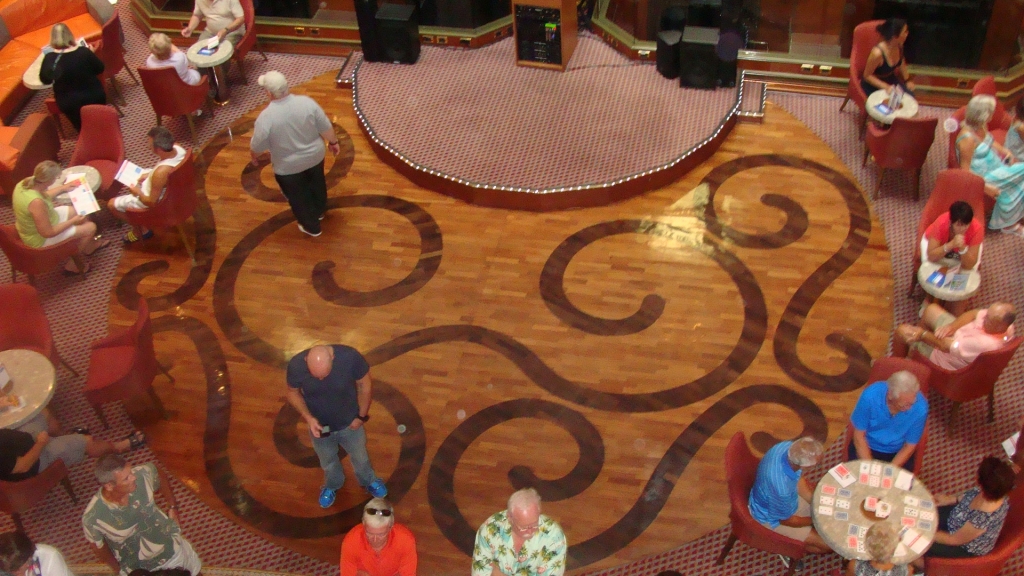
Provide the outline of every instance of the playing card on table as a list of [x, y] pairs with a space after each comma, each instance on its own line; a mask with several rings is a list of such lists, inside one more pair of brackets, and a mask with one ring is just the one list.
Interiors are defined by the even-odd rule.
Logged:
[[926, 521], [933, 521], [935, 518], [935, 513], [930, 511], [922, 510], [919, 515], [921, 520]]
[[882, 464], [877, 462], [872, 462], [870, 470], [870, 474], [875, 475], [881, 475], [882, 471]]
[[922, 529], [923, 530], [931, 530], [932, 528], [932, 522], [920, 521], [918, 523], [918, 527]]
[[850, 524], [848, 528], [848, 536], [855, 536], [859, 535], [860, 526], [854, 524]]
[[921, 500], [911, 495], [905, 495], [903, 499], [904, 503], [908, 506], [914, 507], [919, 506]]
[[884, 489], [889, 489], [892, 487], [893, 481], [891, 477], [883, 477], [881, 480], [881, 487]]
[[926, 509], [932, 509], [934, 505], [932, 501], [926, 500], [924, 500], [920, 502], [920, 507]]
[[866, 548], [863, 540], [859, 540], [858, 543], [856, 550], [860, 553], [866, 553]]
[[841, 464], [829, 470], [829, 474], [835, 478], [842, 487], [848, 486], [857, 480], [856, 479], [845, 465]]
[[822, 488], [822, 494], [831, 496], [835, 495], [837, 490], [836, 487], [829, 485], [823, 485]]
[[841, 499], [837, 499], [834, 505], [838, 508], [848, 510], [850, 507], [850, 501], [848, 500]]
[[818, 515], [832, 516], [833, 512], [833, 507], [829, 506], [818, 506]]
[[878, 501], [877, 497], [870, 496], [865, 499], [864, 506], [866, 510], [871, 511], [875, 511], [877, 507]]
[[821, 496], [819, 500], [819, 504], [827, 506], [831, 506], [834, 505], [835, 499], [830, 496]]
[[897, 475], [894, 484], [896, 488], [907, 491], [911, 490], [913, 479], [913, 474], [904, 470], [900, 470]]
[[868, 483], [868, 485], [872, 487], [876, 487], [876, 488], [880, 486], [880, 478], [877, 476], [870, 476]]
[[867, 484], [869, 482], [870, 476], [869, 474], [865, 472], [861, 472], [859, 476], [859, 482], [863, 484]]
[[908, 517], [917, 518], [919, 515], [919, 510], [915, 508], [909, 507], [905, 507], [903, 514]]
[[849, 515], [847, 512], [837, 511], [834, 515], [834, 519], [841, 521], [848, 521], [849, 519]]
[[912, 528], [917, 526], [917, 522], [915, 518], [908, 517], [904, 516], [901, 520], [901, 525]]
[[862, 461], [860, 464], [859, 470], [862, 474], [866, 473], [870, 473], [870, 469], [871, 463], [866, 461]]
[[894, 476], [894, 468], [891, 466], [885, 466], [883, 474], [883, 476], [887, 477], [891, 477]]
[[852, 498], [852, 491], [851, 491], [847, 489], [840, 489], [838, 492], [838, 497], [847, 499]]
[[856, 549], [858, 544], [858, 538], [855, 536], [848, 536], [847, 541], [847, 545], [849, 548]]

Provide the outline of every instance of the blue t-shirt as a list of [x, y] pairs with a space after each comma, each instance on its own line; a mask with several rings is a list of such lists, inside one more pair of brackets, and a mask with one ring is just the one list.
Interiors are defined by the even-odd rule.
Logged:
[[368, 363], [358, 351], [351, 347], [343, 345], [333, 345], [334, 357], [331, 372], [322, 380], [310, 374], [306, 361], [309, 350], [298, 353], [290, 360], [287, 370], [287, 382], [289, 387], [301, 390], [305, 402], [310, 413], [324, 426], [329, 426], [331, 432], [337, 431], [349, 426], [359, 414], [356, 381], [366, 376], [369, 370]]
[[922, 393], [918, 392], [914, 403], [910, 409], [893, 415], [890, 411], [886, 400], [888, 389], [886, 381], [880, 381], [869, 385], [862, 393], [851, 415], [851, 421], [855, 429], [865, 431], [869, 447], [876, 452], [891, 454], [898, 452], [906, 443], [917, 444], [920, 440], [924, 430], [928, 413], [928, 403]]
[[775, 529], [782, 520], [788, 519], [796, 513], [799, 503], [797, 487], [802, 471], [793, 469], [788, 458], [788, 452], [793, 441], [784, 441], [768, 450], [759, 465], [748, 503], [749, 510], [754, 519]]

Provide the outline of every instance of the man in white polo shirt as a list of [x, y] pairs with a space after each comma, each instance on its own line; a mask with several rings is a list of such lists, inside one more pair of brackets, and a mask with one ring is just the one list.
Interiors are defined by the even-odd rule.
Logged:
[[235, 47], [241, 40], [245, 32], [244, 13], [239, 0], [195, 0], [195, 7], [192, 15], [186, 27], [182, 29], [181, 33], [183, 37], [189, 38], [199, 25], [201, 20], [205, 20], [206, 27], [199, 38], [200, 42], [216, 36], [219, 41], [228, 41]]

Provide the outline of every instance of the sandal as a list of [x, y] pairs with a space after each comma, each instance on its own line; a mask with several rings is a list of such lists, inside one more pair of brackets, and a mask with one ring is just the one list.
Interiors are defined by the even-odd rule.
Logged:
[[136, 233], [135, 229], [131, 229], [124, 237], [124, 244], [129, 245], [147, 239], [152, 238], [154, 234], [152, 230], [146, 232], [140, 235]]
[[84, 269], [70, 270], [66, 268], [63, 269], [63, 274], [67, 276], [76, 276], [83, 275], [83, 276], [89, 272], [92, 266], [87, 262]]
[[1012, 226], [1000, 229], [1000, 232], [1006, 234], [1015, 235], [1019, 237], [1024, 237], [1024, 226], [1018, 223]]
[[136, 431], [123, 438], [129, 441], [129, 451], [133, 451], [137, 450], [141, 448], [145, 445], [146, 438], [144, 433], [140, 431]]
[[99, 234], [93, 237], [93, 241], [100, 241], [100, 244], [93, 249], [92, 251], [85, 253], [86, 256], [90, 256], [100, 250], [110, 245], [110, 240], [103, 239], [102, 234]]

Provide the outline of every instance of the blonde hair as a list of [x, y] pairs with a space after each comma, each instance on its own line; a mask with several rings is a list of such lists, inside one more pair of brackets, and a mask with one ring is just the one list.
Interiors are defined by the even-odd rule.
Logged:
[[37, 164], [34, 170], [33, 175], [23, 180], [23, 186], [28, 187], [33, 187], [39, 184], [43, 184], [48, 185], [54, 182], [62, 173], [62, 169], [59, 164], [51, 160], [47, 160]]
[[865, 539], [865, 546], [869, 555], [876, 561], [886, 563], [891, 562], [898, 543], [898, 535], [895, 526], [888, 522], [877, 522], [867, 531]]
[[149, 37], [148, 46], [153, 55], [160, 60], [166, 60], [170, 57], [172, 49], [172, 43], [169, 37], [163, 33], [154, 33]]
[[50, 39], [50, 45], [56, 49], [64, 49], [74, 45], [76, 41], [68, 26], [63, 23], [57, 23], [51, 28]]

